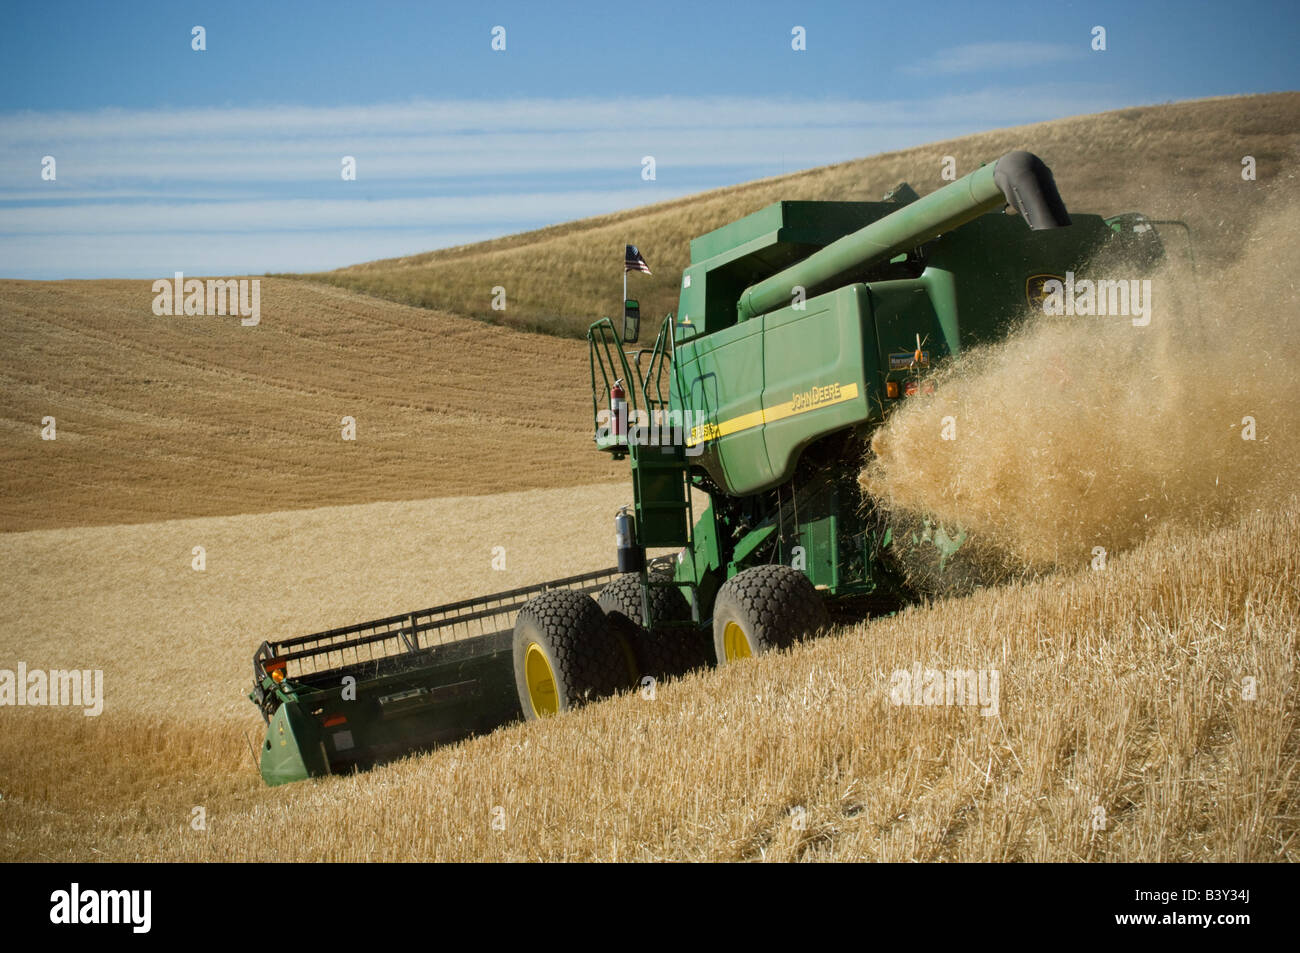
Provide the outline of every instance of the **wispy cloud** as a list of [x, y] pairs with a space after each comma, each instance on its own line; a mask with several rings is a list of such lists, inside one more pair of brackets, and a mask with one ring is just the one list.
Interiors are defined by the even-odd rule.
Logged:
[[[214, 274], [329, 268], [386, 255], [414, 253], [584, 216], [608, 213], [705, 189], [992, 128], [1125, 105], [1103, 88], [1067, 85], [971, 91], [918, 101], [808, 100], [765, 98], [554, 99], [416, 102], [359, 108], [282, 107], [0, 115], [0, 269], [10, 277], [157, 276], [177, 269]], [[357, 159], [357, 181], [344, 181], [339, 173], [343, 155]], [[41, 156], [56, 157], [57, 181], [41, 180]], [[657, 179], [642, 179], [642, 157], [655, 156]]]
[[1068, 60], [1081, 54], [1080, 50], [1070, 45], [1031, 41], [998, 41], [962, 45], [945, 49], [919, 62], [903, 67], [903, 72], [912, 75], [956, 74], [978, 72], [984, 74], [1029, 67], [1037, 67]]

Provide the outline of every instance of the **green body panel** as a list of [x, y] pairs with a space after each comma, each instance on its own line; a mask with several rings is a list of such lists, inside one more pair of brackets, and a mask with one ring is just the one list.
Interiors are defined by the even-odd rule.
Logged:
[[[883, 395], [885, 383], [890, 380], [902, 382], [928, 370], [944, 357], [960, 352], [960, 336], [956, 331], [956, 303], [953, 299], [950, 273], [927, 267], [919, 278], [877, 282], [870, 286], [869, 295], [876, 343], [875, 364], [878, 391], [883, 399], [875, 403], [873, 419], [881, 419], [885, 399]], [[922, 351], [921, 361], [914, 364], [917, 347]]]
[[713, 507], [711, 505], [704, 510], [693, 528], [690, 538], [684, 541], [675, 572], [677, 583], [696, 587], [698, 597], [703, 605], [711, 606], [716, 589], [726, 577], [721, 543], [720, 530]]
[[837, 513], [831, 513], [823, 517], [802, 521], [798, 527], [799, 546], [804, 550], [803, 557], [797, 561], [814, 585], [832, 592], [838, 592], [840, 588], [839, 567], [839, 548], [837, 544], [838, 524], [841, 516]]
[[[761, 412], [763, 393], [763, 326], [758, 322], [746, 325], [733, 326], [704, 338], [677, 344], [674, 384], [681, 385], [684, 401], [675, 390], [672, 402], [691, 410], [707, 426]], [[725, 469], [717, 441], [705, 440], [697, 427], [687, 441], [692, 445], [704, 442], [706, 458], [693, 461], [708, 467], [721, 481], [742, 480], [750, 473], [770, 474], [761, 429], [748, 429], [725, 438], [727, 450]]]
[[864, 286], [854, 284], [812, 300], [678, 345], [677, 379], [682, 381], [687, 406], [704, 420], [687, 442], [705, 445], [693, 462], [734, 495], [745, 495], [786, 481], [802, 449], [816, 436], [856, 424], [869, 416], [876, 379], [876, 338], [865, 303]]
[[260, 771], [265, 783], [273, 786], [329, 773], [329, 764], [317, 726], [304, 715], [298, 702], [289, 702], [280, 706], [270, 720], [261, 751]]
[[927, 251], [928, 268], [949, 272], [953, 277], [955, 306], [959, 311], [960, 343], [965, 347], [1000, 340], [1028, 305], [1026, 282], [1034, 276], [1050, 275], [1060, 278], [1069, 270], [1080, 272], [1094, 255], [1110, 245], [1131, 245], [1131, 240], [1115, 234], [1098, 215], [1075, 214], [1070, 228], [1030, 233], [1011, 215], [987, 215], [966, 228], [946, 235]]
[[806, 302], [801, 311], [792, 306], [761, 316], [765, 340], [763, 402], [766, 420], [758, 429], [763, 438], [770, 470], [767, 480], [749, 482], [739, 493], [753, 492], [788, 480], [801, 453], [817, 436], [855, 425], [870, 416], [876, 385], [875, 336], [864, 285], [850, 285]]

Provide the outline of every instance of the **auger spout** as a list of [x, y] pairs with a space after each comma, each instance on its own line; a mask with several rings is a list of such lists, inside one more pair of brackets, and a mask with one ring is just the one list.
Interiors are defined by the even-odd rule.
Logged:
[[1013, 205], [1033, 230], [1063, 227], [1072, 223], [1048, 167], [1034, 154], [1016, 150], [950, 184], [830, 244], [801, 261], [745, 289], [738, 300], [738, 319], [743, 321], [789, 304], [795, 286], [810, 289], [825, 285], [843, 273], [900, 254], [1007, 204]]

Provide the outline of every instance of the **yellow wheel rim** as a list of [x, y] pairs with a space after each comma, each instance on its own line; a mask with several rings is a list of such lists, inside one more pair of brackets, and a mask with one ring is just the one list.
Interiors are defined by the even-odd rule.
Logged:
[[751, 657], [752, 651], [750, 643], [744, 631], [736, 621], [728, 621], [725, 626], [723, 635], [724, 651], [727, 662]]
[[538, 643], [530, 643], [526, 651], [525, 664], [525, 679], [530, 703], [536, 716], [544, 717], [556, 714], [559, 709], [558, 693], [555, 676], [549, 660]]

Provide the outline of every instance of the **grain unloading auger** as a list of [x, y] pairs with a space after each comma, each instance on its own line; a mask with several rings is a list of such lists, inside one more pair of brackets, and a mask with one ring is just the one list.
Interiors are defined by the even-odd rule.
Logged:
[[[856, 480], [868, 439], [894, 404], [926, 389], [925, 373], [971, 344], [996, 340], [1043, 290], [1043, 282], [1078, 270], [1099, 252], [1117, 250], [1144, 266], [1163, 254], [1153, 223], [1134, 213], [1111, 218], [1067, 214], [1048, 168], [1030, 153], [1014, 152], [922, 198], [902, 184], [881, 202], [780, 202], [693, 240], [676, 316], [668, 315], [653, 347], [629, 356], [622, 346], [636, 341], [639, 318], [627, 314], [621, 334], [608, 318], [592, 324], [588, 334], [597, 449], [631, 462], [632, 502], [615, 516], [618, 566], [614, 569], [262, 646], [256, 654], [254, 699], [269, 722], [260, 763], [269, 784], [336, 772], [495, 727], [514, 718], [547, 716], [656, 678], [781, 648], [823, 627], [832, 613], [856, 614], [912, 597], [895, 558], [904, 533], [860, 498]], [[905, 533], [942, 574], [965, 534], [928, 524]], [[693, 494], [709, 500], [696, 518]], [[1019, 216], [995, 214], [1009, 204]]]

